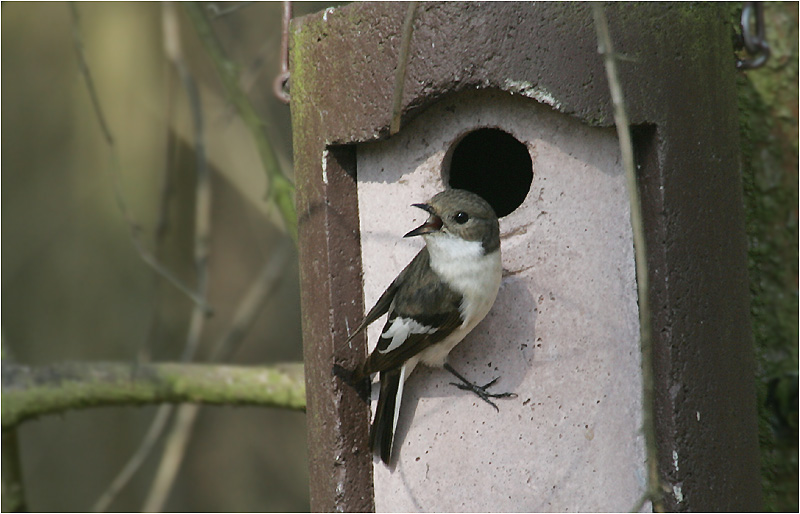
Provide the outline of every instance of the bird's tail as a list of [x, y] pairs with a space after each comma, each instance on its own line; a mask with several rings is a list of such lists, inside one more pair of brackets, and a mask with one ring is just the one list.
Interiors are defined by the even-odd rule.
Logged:
[[370, 434], [370, 447], [373, 453], [379, 453], [383, 462], [389, 465], [399, 413], [406, 373], [406, 367], [404, 364], [400, 369], [380, 372], [380, 392], [375, 415]]

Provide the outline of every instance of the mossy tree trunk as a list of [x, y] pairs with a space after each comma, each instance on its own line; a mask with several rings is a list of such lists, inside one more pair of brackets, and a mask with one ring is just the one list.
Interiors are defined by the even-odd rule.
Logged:
[[[749, 266], [752, 300], [751, 310], [758, 367], [760, 434], [765, 509], [775, 511], [798, 511], [798, 374], [798, 234], [797, 230], [798, 210], [798, 3], [776, 3], [765, 5], [766, 36], [773, 52], [765, 67], [741, 73], [738, 85], [741, 128], [742, 167], [749, 247]], [[742, 10], [737, 4], [736, 20]]]

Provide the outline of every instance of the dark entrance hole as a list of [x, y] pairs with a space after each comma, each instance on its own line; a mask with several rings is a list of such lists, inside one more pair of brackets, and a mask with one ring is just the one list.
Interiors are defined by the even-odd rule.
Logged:
[[448, 159], [445, 159], [444, 176], [450, 187], [468, 190], [482, 196], [494, 209], [498, 217], [506, 216], [522, 204], [528, 193], [532, 182], [533, 174], [531, 157], [526, 146], [507, 132], [494, 128], [481, 128], [467, 134], [458, 141], [451, 150], [448, 169]]

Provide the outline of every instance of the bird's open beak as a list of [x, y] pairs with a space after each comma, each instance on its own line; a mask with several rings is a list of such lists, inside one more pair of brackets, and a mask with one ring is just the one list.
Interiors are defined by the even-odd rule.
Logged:
[[442, 228], [443, 224], [441, 218], [436, 215], [430, 205], [426, 204], [413, 204], [414, 207], [420, 208], [430, 213], [430, 216], [424, 224], [404, 235], [404, 237], [412, 237], [427, 234], [438, 231]]

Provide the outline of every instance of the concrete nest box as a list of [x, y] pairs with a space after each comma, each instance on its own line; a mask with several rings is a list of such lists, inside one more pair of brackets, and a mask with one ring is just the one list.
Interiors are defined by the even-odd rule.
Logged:
[[[409, 32], [403, 32], [408, 3], [357, 3], [293, 21], [291, 94], [297, 183], [312, 502], [313, 510], [447, 511], [631, 510], [647, 490], [638, 309], [630, 209], [602, 60], [589, 7], [571, 3], [418, 3]], [[726, 26], [716, 6], [694, 7], [693, 13], [673, 6], [609, 5], [607, 14], [618, 53], [634, 57], [619, 63], [634, 140], [648, 243], [654, 349], [655, 411], [659, 478], [669, 491], [664, 503], [675, 511], [757, 508], [759, 499], [754, 393], [750, 344], [744, 231], [737, 154], [733, 55]], [[424, 241], [401, 238], [427, 216], [412, 206], [447, 188], [468, 189], [488, 200], [500, 218], [503, 278], [497, 301], [488, 315], [451, 354], [450, 364], [479, 384], [500, 376], [496, 388], [516, 392], [518, 398], [498, 401], [499, 411], [451, 385], [448, 373], [420, 366], [407, 382], [391, 467], [372, 457], [367, 446], [371, 395], [340, 380], [333, 368], [353, 369], [376, 343], [383, 320], [347, 345], [347, 338], [387, 286], [420, 249]], [[402, 83], [400, 130], [390, 135], [398, 76]], [[410, 38], [405, 73], [396, 73], [404, 36]], [[681, 60], [663, 59], [664, 46], [683, 56]], [[747, 415], [732, 415], [727, 404], [743, 405]], [[708, 367], [722, 352], [738, 356]], [[738, 450], [721, 454], [721, 444]]]

